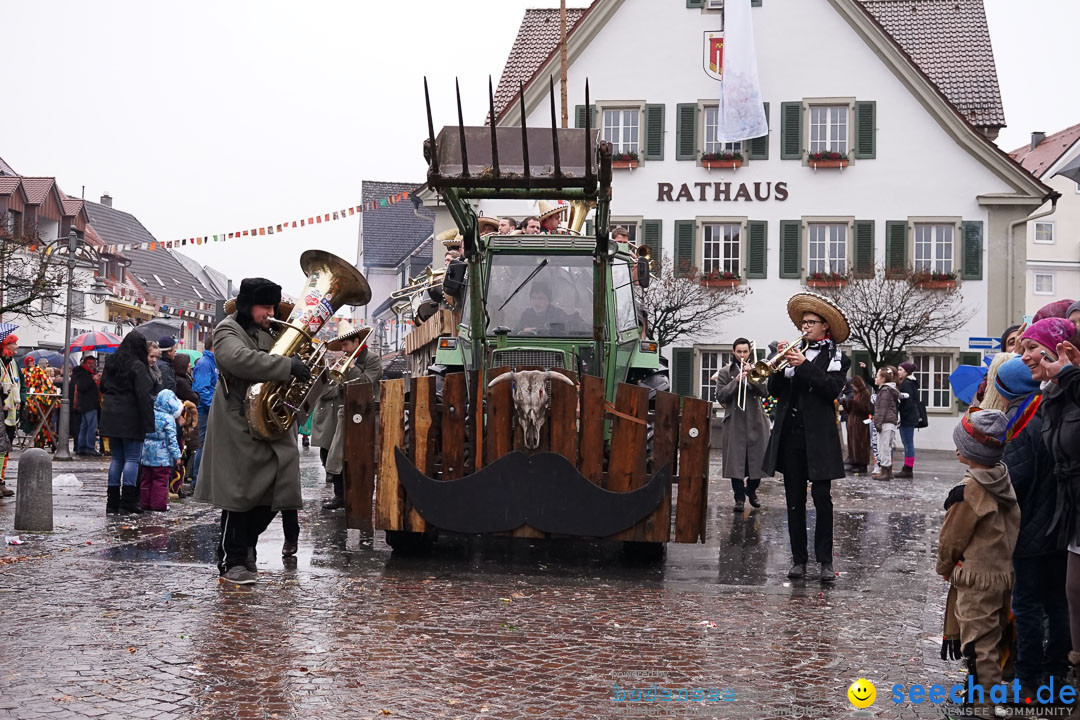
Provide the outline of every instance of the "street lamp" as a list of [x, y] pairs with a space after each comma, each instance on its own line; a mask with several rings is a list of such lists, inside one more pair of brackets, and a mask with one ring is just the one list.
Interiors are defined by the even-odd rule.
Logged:
[[[71, 375], [70, 361], [73, 282], [79, 247], [79, 240], [76, 230], [72, 226], [67, 239], [67, 259], [68, 273], [65, 315], [65, 341], [63, 361], [63, 380], [57, 446], [53, 460], [68, 461], [73, 460], [68, 448], [70, 416], [70, 408], [69, 391]], [[96, 277], [88, 293], [95, 304], [102, 304], [111, 294], [100, 277]], [[85, 249], [93, 256], [93, 249], [88, 244]]]

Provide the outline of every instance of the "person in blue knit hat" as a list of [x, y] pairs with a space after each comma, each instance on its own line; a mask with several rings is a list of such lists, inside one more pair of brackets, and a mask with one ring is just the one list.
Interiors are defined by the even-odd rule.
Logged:
[[995, 388], [1001, 396], [1010, 402], [1017, 399], [1024, 398], [1040, 390], [1040, 383], [1033, 378], [1030, 370], [1024, 363], [1022, 358], [1018, 355], [1004, 362], [998, 369], [995, 381]]

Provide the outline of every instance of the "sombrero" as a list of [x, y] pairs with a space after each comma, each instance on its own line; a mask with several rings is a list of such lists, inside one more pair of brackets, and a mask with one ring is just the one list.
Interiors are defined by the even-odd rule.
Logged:
[[498, 231], [499, 223], [498, 219], [485, 216], [481, 216], [477, 218], [477, 230], [478, 234], [483, 235]]
[[[276, 307], [275, 316], [276, 319], [284, 321], [288, 319], [294, 308], [294, 304], [286, 300], [282, 300]], [[236, 296], [225, 301], [224, 306], [224, 312], [226, 316], [236, 313]]]
[[812, 292], [802, 292], [794, 295], [788, 301], [787, 308], [790, 319], [800, 329], [803, 314], [809, 312], [817, 315], [828, 323], [830, 336], [835, 343], [843, 343], [848, 339], [850, 332], [849, 324], [842, 310], [829, 298]]
[[538, 216], [541, 223], [547, 218], [559, 213], [568, 212], [570, 208], [570, 204], [557, 204], [549, 202], [545, 200], [540, 200], [538, 204]]
[[328, 350], [335, 351], [341, 351], [343, 342], [357, 338], [364, 340], [370, 332], [371, 328], [364, 326], [355, 329], [348, 320], [342, 319], [338, 324], [338, 334], [333, 340], [327, 341], [326, 346]]
[[441, 232], [435, 236], [435, 240], [441, 242], [447, 250], [456, 249], [461, 249], [463, 243], [463, 239], [458, 230], [455, 228]]

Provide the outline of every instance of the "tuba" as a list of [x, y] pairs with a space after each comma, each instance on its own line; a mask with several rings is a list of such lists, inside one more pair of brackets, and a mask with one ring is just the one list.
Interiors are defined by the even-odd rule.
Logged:
[[348, 262], [328, 252], [309, 249], [301, 255], [300, 265], [308, 280], [287, 321], [274, 321], [281, 331], [268, 354], [286, 357], [300, 356], [311, 373], [311, 379], [305, 382], [293, 377], [285, 381], [269, 381], [252, 385], [247, 392], [245, 403], [250, 433], [263, 440], [274, 440], [285, 434], [299, 415], [309, 411], [330, 381], [326, 364], [326, 344], [321, 342], [316, 348], [313, 340], [324, 324], [344, 305], [364, 305], [370, 301], [371, 291], [365, 277]]
[[570, 205], [569, 216], [567, 222], [568, 229], [571, 233], [580, 234], [585, 224], [588, 213], [597, 205], [594, 201], [576, 200], [571, 200]]

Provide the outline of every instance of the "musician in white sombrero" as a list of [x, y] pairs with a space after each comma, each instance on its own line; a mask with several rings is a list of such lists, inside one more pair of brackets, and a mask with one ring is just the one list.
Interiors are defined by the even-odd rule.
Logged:
[[776, 369], [769, 377], [768, 390], [779, 402], [762, 469], [767, 476], [778, 470], [783, 474], [787, 504], [788, 526], [793, 562], [788, 578], [806, 578], [807, 551], [806, 500], [808, 482], [816, 511], [814, 547], [822, 583], [836, 582], [833, 567], [833, 516], [831, 481], [846, 476], [833, 402], [843, 390], [850, 361], [837, 347], [849, 337], [849, 326], [843, 312], [827, 298], [808, 291], [790, 297], [787, 307], [789, 317], [803, 335], [793, 346], [781, 342], [778, 347], [784, 354]]
[[569, 204], [561, 203], [552, 203], [545, 200], [540, 200], [538, 204], [539, 208], [538, 216], [543, 233], [548, 233], [552, 234], [566, 232], [559, 227], [565, 218], [563, 213], [568, 213], [570, 208]]

